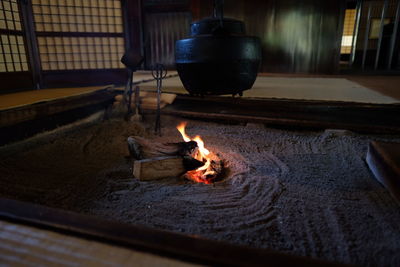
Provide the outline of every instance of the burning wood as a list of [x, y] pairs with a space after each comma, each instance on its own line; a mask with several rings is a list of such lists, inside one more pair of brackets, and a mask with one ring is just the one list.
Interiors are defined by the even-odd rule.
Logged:
[[182, 123], [177, 128], [180, 132], [185, 142], [171, 143], [160, 143], [148, 140], [144, 138], [135, 136], [128, 137], [128, 146], [131, 156], [136, 160], [134, 163], [134, 176], [139, 179], [144, 180], [151, 180], [165, 177], [180, 176], [193, 181], [209, 184], [213, 182], [221, 176], [224, 168], [222, 160], [214, 153], [205, 148], [203, 140], [198, 135], [192, 139], [185, 133], [186, 123]]
[[194, 170], [189, 171], [184, 174], [184, 177], [189, 180], [191, 180], [197, 182], [201, 182], [207, 184], [209, 184], [215, 181], [222, 175], [224, 166], [223, 165], [223, 161], [219, 159], [218, 155], [213, 154], [208, 155], [210, 159], [211, 160], [207, 161], [205, 165]]
[[165, 156], [161, 157], [139, 160], [134, 161], [133, 171], [134, 177], [135, 177], [141, 180], [152, 180], [164, 178], [169, 177], [179, 177], [189, 171], [194, 170], [203, 165], [203, 163], [193, 158], [185, 156], [186, 157], [174, 156]]
[[133, 173], [135, 177], [141, 180], [152, 180], [169, 177], [178, 177], [189, 171], [196, 169], [204, 165], [204, 163], [195, 159], [190, 156], [197, 147], [197, 142], [188, 142], [168, 143], [164, 144], [148, 140], [144, 138], [136, 136], [131, 136], [127, 138], [128, 148], [132, 157], [135, 159], [133, 169]]
[[194, 152], [197, 147], [197, 143], [193, 141], [188, 142], [168, 143], [164, 144], [148, 140], [144, 138], [136, 136], [130, 136], [127, 140], [128, 144], [128, 148], [130, 153], [133, 158], [137, 160], [146, 159], [165, 156], [190, 156]]
[[217, 154], [210, 152], [206, 147], [205, 149], [204, 143], [200, 136], [196, 136], [192, 139], [185, 133], [186, 122], [182, 122], [177, 128], [186, 142], [191, 142], [196, 141], [198, 148], [191, 154], [194, 158], [204, 163], [204, 165], [192, 171], [188, 171], [184, 176], [186, 178], [193, 181], [198, 182], [202, 182], [208, 184], [212, 183], [216, 179], [222, 174], [223, 168], [223, 161], [219, 158]]

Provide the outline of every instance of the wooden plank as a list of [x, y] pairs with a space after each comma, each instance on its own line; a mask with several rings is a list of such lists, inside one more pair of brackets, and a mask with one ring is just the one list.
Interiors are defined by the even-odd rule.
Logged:
[[114, 100], [114, 93], [105, 89], [88, 94], [68, 97], [54, 100], [49, 102], [37, 103], [8, 110], [0, 111], [0, 146], [12, 142], [21, 140], [46, 130], [50, 130], [62, 125], [73, 122], [84, 117], [92, 114], [111, 105]]
[[160, 157], [148, 159], [138, 160], [134, 161], [133, 174], [137, 179], [145, 181], [150, 180], [155, 180], [163, 178], [178, 177], [182, 175], [187, 171], [183, 163], [183, 158], [178, 156], [166, 156], [164, 157]]
[[328, 101], [319, 101], [251, 99], [219, 97], [211, 97], [197, 98], [179, 95], [173, 104], [163, 109], [163, 114], [167, 114], [186, 117], [239, 122], [261, 122], [273, 125], [318, 128], [316, 129], [332, 128], [345, 129], [358, 132], [375, 133], [400, 133], [400, 104], [366, 104]]
[[369, 148], [367, 154], [366, 160], [368, 165], [375, 177], [382, 185], [386, 187], [391, 194], [397, 201], [400, 206], [400, 143], [384, 142], [373, 141], [369, 144]]
[[30, 105], [41, 103], [50, 102], [62, 99], [74, 97], [81, 97], [88, 94], [94, 94], [97, 92], [102, 91], [106, 89], [112, 91], [114, 87], [113, 85], [101, 86], [82, 87], [68, 88], [56, 88], [48, 89], [32, 90], [14, 93], [4, 94], [0, 95], [0, 111], [10, 110], [22, 107], [26, 107]]
[[0, 236], [1, 240], [0, 253], [0, 265], [11, 266], [57, 266], [61, 265], [68, 266], [130, 266], [134, 264], [140, 266], [198, 266], [193, 264], [188, 263], [139, 251], [85, 239], [20, 224], [0, 220]]
[[43, 101], [36, 100], [33, 104], [22, 105], [8, 109], [0, 110], [0, 127], [4, 127], [35, 119], [52, 115], [62, 112], [96, 104], [113, 101], [114, 93], [110, 91], [108, 87], [107, 88], [90, 92], [83, 92], [82, 94], [67, 96], [60, 96], [51, 100], [44, 99]]
[[100, 218], [34, 204], [8, 199], [0, 198], [0, 218], [8, 221], [22, 223], [66, 234], [104, 242], [166, 256], [209, 265], [252, 266], [345, 266], [341, 264], [287, 254], [269, 249], [259, 249], [250, 247], [233, 245], [225, 242], [204, 239], [198, 236], [193, 236], [158, 230], [131, 224], [125, 224]]
[[344, 129], [356, 132], [365, 133], [375, 133], [379, 134], [383, 133], [392, 134], [396, 134], [400, 133], [400, 127], [390, 126], [369, 125], [367, 124], [362, 125], [358, 124], [341, 122], [332, 122], [323, 120], [303, 119], [286, 118], [279, 113], [271, 114], [268, 116], [240, 115], [236, 114], [223, 114], [207, 112], [196, 112], [177, 110], [167, 107], [163, 110], [163, 114], [176, 116], [193, 119], [201, 119], [215, 121], [220, 121], [232, 123], [233, 122], [248, 123], [246, 122], [263, 123], [271, 126], [286, 127], [291, 128], [291, 127], [303, 129]]

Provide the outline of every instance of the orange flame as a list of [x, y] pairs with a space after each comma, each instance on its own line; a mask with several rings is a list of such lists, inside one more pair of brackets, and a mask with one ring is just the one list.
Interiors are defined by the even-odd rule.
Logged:
[[190, 138], [185, 132], [185, 128], [187, 124], [186, 122], [181, 122], [177, 127], [178, 130], [181, 134], [185, 142], [193, 141], [197, 142], [198, 150], [194, 158], [205, 163], [204, 164], [203, 166], [198, 168], [195, 170], [187, 172], [187, 173], [191, 179], [197, 182], [202, 182], [207, 184], [211, 183], [206, 180], [201, 178], [206, 176], [212, 173], [213, 175], [214, 171], [209, 169], [211, 164], [211, 159], [209, 156], [211, 152], [204, 146], [204, 142], [199, 135], [195, 136], [194, 138]]
[[178, 130], [181, 134], [185, 142], [187, 142], [191, 141], [190, 137], [186, 135], [185, 130], [185, 128], [187, 124], [187, 122], [184, 122], [180, 123], [177, 127]]

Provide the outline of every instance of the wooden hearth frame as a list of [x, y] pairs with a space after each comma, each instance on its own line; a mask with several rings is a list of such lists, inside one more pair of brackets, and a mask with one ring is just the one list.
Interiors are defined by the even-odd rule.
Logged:
[[46, 130], [51, 130], [57, 127], [77, 121], [98, 111], [106, 110], [114, 101], [115, 93], [112, 86], [105, 86], [103, 89], [71, 96], [54, 99], [25, 105], [2, 110], [0, 110], [0, 146], [13, 142], [22, 140], [29, 137]]
[[77, 213], [9, 199], [0, 198], [0, 219], [14, 223], [28, 225], [69, 235], [119, 246], [195, 263], [215, 265], [244, 266], [344, 266], [340, 264], [286, 254], [268, 249], [259, 249], [234, 245], [224, 242], [214, 241], [196, 236], [186, 235], [133, 225], [110, 221], [101, 218]]
[[193, 97], [186, 95], [179, 95], [173, 104], [163, 109], [162, 113], [165, 114], [196, 119], [215, 120], [229, 122], [240, 122], [245, 123], [250, 122], [259, 123], [263, 123], [267, 125], [287, 128], [326, 129], [343, 129], [362, 133], [385, 134], [400, 134], [400, 104], [378, 104], [332, 101], [300, 100], [284, 99], [236, 98], [212, 96], [202, 97]]

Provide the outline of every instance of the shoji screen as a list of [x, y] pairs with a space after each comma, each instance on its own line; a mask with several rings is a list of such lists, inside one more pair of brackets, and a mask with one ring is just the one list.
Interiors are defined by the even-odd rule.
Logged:
[[121, 83], [125, 76], [125, 71], [120, 59], [125, 50], [122, 12], [120, 0], [32, 0], [32, 8], [41, 66], [46, 85], [82, 84], [105, 83]]
[[29, 72], [30, 68], [27, 58], [27, 54], [20, 9], [17, 0], [1, 0], [0, 3], [0, 79], [3, 86], [0, 86], [0, 90], [19, 88], [28, 88], [33, 86], [31, 76]]

